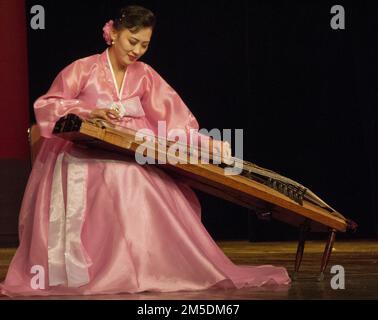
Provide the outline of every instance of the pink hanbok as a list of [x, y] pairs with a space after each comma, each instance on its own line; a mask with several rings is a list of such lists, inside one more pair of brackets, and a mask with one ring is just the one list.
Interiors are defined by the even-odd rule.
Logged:
[[135, 129], [147, 128], [156, 132], [158, 120], [166, 120], [167, 129], [198, 129], [198, 122], [179, 96], [150, 65], [139, 61], [128, 66], [122, 87], [118, 89], [107, 51], [75, 61], [60, 72], [47, 93], [36, 101], [34, 107], [37, 121], [44, 141], [34, 164], [25, 192], [19, 218], [19, 234], [20, 244], [11, 263], [5, 280], [0, 286], [2, 293], [9, 296], [114, 294], [150, 291], [161, 292], [197, 290], [212, 288], [237, 288], [262, 286], [266, 284], [286, 285], [291, 282], [285, 268], [267, 265], [261, 266], [238, 266], [232, 263], [213, 240], [201, 222], [201, 206], [194, 192], [185, 184], [173, 178], [153, 165], [140, 165], [131, 159], [122, 159], [103, 151], [82, 149], [70, 142], [52, 135], [52, 130], [57, 120], [68, 113], [74, 113], [85, 119], [96, 108], [118, 105], [125, 116], [117, 124]]

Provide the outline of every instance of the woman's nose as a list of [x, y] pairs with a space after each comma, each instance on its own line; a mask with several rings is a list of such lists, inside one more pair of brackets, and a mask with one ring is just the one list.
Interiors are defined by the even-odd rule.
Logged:
[[134, 55], [138, 56], [141, 55], [142, 51], [142, 49], [140, 45], [137, 46], [133, 48], [135, 49], [132, 50], [134, 54]]

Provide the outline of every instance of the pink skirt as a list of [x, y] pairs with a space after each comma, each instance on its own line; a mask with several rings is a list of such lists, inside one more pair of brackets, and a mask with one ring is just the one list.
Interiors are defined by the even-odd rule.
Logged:
[[240, 266], [233, 264], [213, 240], [201, 222], [201, 207], [195, 194], [189, 187], [152, 165], [141, 166], [130, 160], [118, 159], [108, 153], [99, 151], [89, 151], [76, 147], [71, 143], [58, 138], [45, 139], [34, 164], [24, 196], [19, 219], [19, 230], [20, 244], [10, 265], [5, 281], [0, 284], [1, 293], [9, 296], [114, 294], [150, 291], [161, 292], [202, 290], [212, 288], [228, 288], [259, 287], [267, 284], [288, 285], [291, 281], [285, 268], [267, 265], [259, 266]]

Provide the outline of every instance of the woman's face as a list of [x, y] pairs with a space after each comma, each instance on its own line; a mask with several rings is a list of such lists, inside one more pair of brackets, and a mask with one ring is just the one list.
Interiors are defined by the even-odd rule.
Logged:
[[152, 28], [144, 28], [133, 34], [129, 29], [123, 29], [120, 31], [113, 30], [112, 34], [112, 38], [115, 42], [113, 46], [116, 57], [118, 61], [121, 65], [127, 66], [133, 63], [139, 59], [147, 50], [151, 39], [152, 33]]

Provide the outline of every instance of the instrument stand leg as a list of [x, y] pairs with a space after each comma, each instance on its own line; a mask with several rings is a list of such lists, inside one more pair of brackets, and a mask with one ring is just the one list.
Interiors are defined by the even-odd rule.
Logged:
[[322, 259], [320, 274], [318, 281], [323, 281], [324, 279], [324, 272], [326, 268], [329, 261], [330, 257], [333, 247], [335, 241], [336, 233], [337, 231], [334, 229], [332, 229], [329, 235], [329, 236]]
[[310, 229], [310, 222], [307, 218], [304, 223], [301, 225], [300, 232], [299, 240], [297, 250], [295, 262], [295, 267], [294, 272], [292, 276], [293, 280], [296, 280], [298, 271], [299, 271], [303, 256], [304, 249], [305, 245], [306, 237]]

